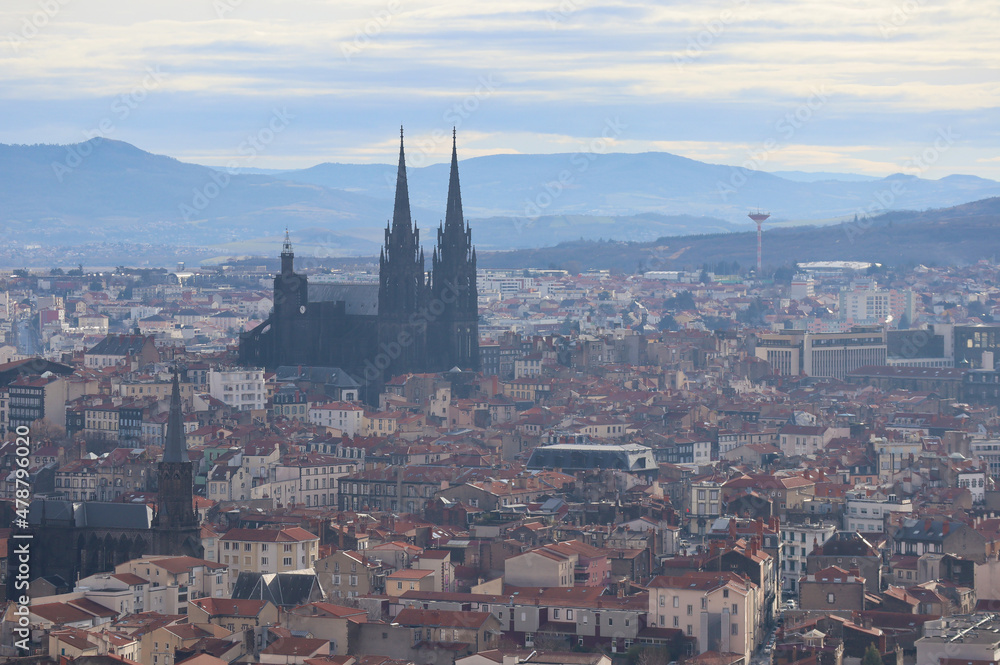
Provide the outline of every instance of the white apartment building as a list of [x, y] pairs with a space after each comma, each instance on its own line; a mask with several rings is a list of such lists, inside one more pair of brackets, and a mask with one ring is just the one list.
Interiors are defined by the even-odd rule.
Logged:
[[908, 466], [911, 458], [917, 458], [922, 454], [923, 448], [922, 441], [918, 438], [899, 440], [891, 440], [884, 437], [872, 437], [871, 442], [878, 459], [880, 481], [889, 481], [892, 475], [902, 470], [904, 466]]
[[304, 505], [308, 507], [337, 506], [338, 482], [339, 478], [355, 472], [359, 465], [357, 461], [316, 453], [289, 456], [270, 466], [268, 481], [254, 488], [252, 494], [253, 498], [270, 497], [277, 506]]
[[799, 330], [784, 331], [779, 333], [763, 333], [758, 338], [755, 355], [769, 363], [776, 374], [788, 376], [795, 376], [803, 373], [808, 376], [843, 379], [848, 372], [867, 365], [885, 365], [887, 356], [887, 342], [885, 330], [878, 326], [853, 326], [848, 332], [825, 333], [812, 333]]
[[815, 548], [822, 545], [834, 535], [837, 530], [837, 525], [830, 523], [822, 524], [782, 524], [780, 528], [781, 568], [780, 573], [782, 591], [798, 592], [798, 579], [806, 574], [806, 560]]
[[250, 368], [240, 368], [242, 369], [210, 370], [208, 374], [209, 392], [211, 396], [240, 411], [261, 410], [265, 409], [265, 394], [264, 369]]
[[78, 583], [77, 591], [85, 590], [85, 596], [113, 610], [126, 611], [131, 607], [133, 611], [158, 612], [166, 614], [186, 614], [188, 600], [206, 597], [229, 597], [230, 585], [236, 580], [229, 578], [228, 566], [206, 560], [183, 556], [171, 556], [147, 555], [118, 565], [113, 574], [103, 573], [82, 579]]
[[986, 481], [986, 473], [982, 470], [976, 470], [970, 469], [958, 472], [957, 483], [958, 487], [968, 489], [972, 495], [972, 499], [974, 503], [981, 503], [985, 501]]
[[890, 320], [898, 322], [904, 316], [912, 322], [915, 310], [915, 295], [913, 291], [907, 290], [900, 291], [872, 288], [864, 289], [844, 289], [839, 292], [839, 319], [846, 321], [850, 321], [854, 323], [876, 323], [886, 321], [891, 316]]
[[311, 423], [319, 426], [338, 429], [348, 436], [353, 438], [362, 428], [362, 419], [365, 411], [360, 405], [350, 402], [332, 402], [310, 407], [308, 416]]
[[229, 566], [234, 582], [240, 572], [277, 573], [311, 568], [317, 559], [318, 553], [319, 537], [299, 527], [291, 527], [282, 529], [250, 529], [240, 528], [232, 529], [220, 538], [217, 553], [219, 562]]
[[721, 493], [722, 483], [714, 480], [692, 481], [690, 488], [690, 498], [689, 502], [690, 510], [689, 517], [690, 521], [689, 530], [693, 533], [704, 533], [707, 525], [721, 514]]
[[873, 532], [882, 533], [885, 529], [885, 517], [894, 512], [910, 514], [913, 510], [913, 505], [909, 499], [900, 500], [893, 494], [887, 496], [878, 492], [870, 496], [866, 491], [859, 490], [846, 493], [843, 520], [843, 528], [848, 531], [855, 531], [859, 533]]
[[823, 450], [832, 439], [840, 437], [846, 437], [850, 435], [850, 428], [841, 428], [820, 426], [798, 425], [785, 425], [778, 431], [779, 446], [783, 454], [789, 457], [816, 454]]
[[1000, 440], [978, 440], [974, 439], [971, 443], [970, 447], [972, 456], [986, 463], [992, 476], [1000, 476]]
[[650, 626], [683, 630], [685, 635], [696, 639], [696, 653], [712, 651], [744, 654], [748, 663], [760, 639], [760, 606], [763, 601], [761, 591], [755, 584], [731, 572], [693, 572], [680, 577], [658, 576], [649, 584], [649, 606], [648, 621]]

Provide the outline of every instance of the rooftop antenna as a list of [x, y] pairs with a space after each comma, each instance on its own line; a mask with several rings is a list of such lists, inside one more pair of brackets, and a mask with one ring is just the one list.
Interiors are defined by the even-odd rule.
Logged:
[[757, 274], [759, 280], [762, 273], [762, 224], [770, 217], [770, 213], [762, 212], [759, 209], [755, 212], [751, 212], [748, 216], [757, 224]]

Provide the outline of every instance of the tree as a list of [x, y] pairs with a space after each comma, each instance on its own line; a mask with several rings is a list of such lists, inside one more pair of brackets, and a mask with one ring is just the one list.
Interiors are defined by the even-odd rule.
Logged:
[[679, 325], [673, 316], [669, 314], [664, 314], [661, 318], [658, 325], [660, 331], [675, 331], [679, 329]]
[[39, 419], [32, 422], [30, 426], [31, 438], [37, 441], [61, 441], [66, 437], [66, 433], [63, 428], [45, 419]]
[[664, 308], [670, 312], [696, 310], [697, 306], [690, 291], [683, 291], [678, 293], [664, 302]]
[[580, 326], [579, 321], [572, 319], [568, 314], [560, 326], [560, 335], [569, 336], [575, 333], [580, 333]]
[[860, 665], [883, 665], [883, 660], [874, 643], [868, 645]]
[[768, 312], [759, 297], [752, 300], [749, 306], [744, 310], [737, 314], [737, 320], [748, 325], [760, 325], [764, 323], [764, 315]]
[[636, 665], [668, 665], [672, 660], [672, 653], [666, 648], [648, 647], [641, 650], [636, 656], [635, 661]]

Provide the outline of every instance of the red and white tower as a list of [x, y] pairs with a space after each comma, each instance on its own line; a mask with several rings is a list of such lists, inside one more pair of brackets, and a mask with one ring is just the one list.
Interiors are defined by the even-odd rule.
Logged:
[[770, 217], [770, 213], [763, 213], [758, 210], [757, 212], [747, 215], [757, 224], [757, 278], [760, 279], [762, 272], [762, 224]]

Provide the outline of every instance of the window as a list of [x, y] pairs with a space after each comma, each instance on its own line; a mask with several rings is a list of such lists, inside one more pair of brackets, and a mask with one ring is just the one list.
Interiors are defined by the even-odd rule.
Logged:
[[723, 592], [723, 598], [728, 598], [729, 596], [729, 589], [724, 589]]
[[693, 605], [688, 604], [687, 606], [687, 610], [686, 614], [689, 616], [693, 616]]
[[569, 620], [573, 620], [574, 616], [574, 610], [572, 609], [567, 609], [566, 614], [566, 619]]
[[678, 626], [679, 628], [679, 617], [675, 616], [673, 618], [673, 627], [677, 628]]
[[291, 566], [292, 564], [292, 558], [290, 557], [285, 557], [283, 560], [283, 565], [287, 566]]
[[708, 598], [704, 597], [701, 600], [701, 609], [703, 610], [707, 609], [707, 599]]
[[555, 620], [559, 620], [560, 616], [560, 611], [557, 607], [556, 609], [553, 609], [553, 619]]
[[673, 607], [678, 608], [679, 606], [679, 597], [675, 595], [674, 597], [673, 595]]
[[739, 634], [739, 626], [737, 623], [733, 623], [732, 625], [731, 623], [731, 635], [736, 636]]
[[733, 615], [737, 615], [738, 613], [738, 605], [736, 604], [732, 604], [731, 609], [731, 614]]
[[833, 593], [828, 593], [827, 596], [827, 600], [828, 604], [834, 604], [835, 602], [835, 594]]
[[686, 627], [686, 634], [689, 636], [693, 635], [692, 625], [688, 624]]

